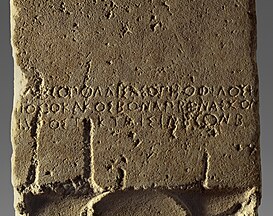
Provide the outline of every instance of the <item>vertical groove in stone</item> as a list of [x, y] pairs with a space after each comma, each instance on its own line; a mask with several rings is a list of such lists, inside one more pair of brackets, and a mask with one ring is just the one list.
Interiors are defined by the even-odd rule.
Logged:
[[205, 150], [203, 158], [203, 166], [202, 181], [202, 186], [204, 189], [208, 189], [209, 188], [208, 185], [208, 180], [209, 164], [209, 157], [210, 157], [207, 151], [208, 150]]
[[91, 130], [92, 124], [91, 126], [91, 121], [92, 120], [84, 118], [86, 119], [83, 119], [83, 137], [84, 155], [84, 178], [87, 179], [91, 176], [91, 140]]
[[[26, 181], [26, 186], [29, 186], [36, 182], [35, 181], [37, 177], [37, 170], [39, 161], [38, 160], [37, 149], [38, 151], [38, 145], [39, 127], [40, 123], [41, 125], [40, 119], [41, 121], [41, 108], [38, 106], [35, 114], [32, 119], [30, 123], [30, 135], [33, 140], [32, 145], [32, 153], [31, 164], [29, 168], [28, 175]], [[36, 94], [37, 96], [37, 100], [39, 101], [41, 96], [42, 86], [42, 82], [43, 80], [38, 76], [39, 77], [35, 79], [35, 86], [34, 84]]]
[[33, 154], [31, 160], [31, 164], [29, 168], [29, 171], [26, 182], [26, 185], [29, 186], [33, 183], [35, 182], [36, 176], [36, 170], [38, 165], [37, 154], [38, 143], [37, 142], [37, 131], [39, 118], [39, 114], [40, 110], [38, 109], [36, 112], [36, 113], [31, 122], [31, 136], [33, 139], [32, 150], [33, 148]]

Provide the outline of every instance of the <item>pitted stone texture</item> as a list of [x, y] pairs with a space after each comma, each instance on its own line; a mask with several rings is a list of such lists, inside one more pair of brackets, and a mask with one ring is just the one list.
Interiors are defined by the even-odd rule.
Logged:
[[12, 39], [15, 61], [15, 90], [13, 120], [13, 184], [19, 194], [15, 201], [25, 215], [29, 208], [23, 208], [25, 201], [25, 194], [33, 193], [34, 197], [52, 191], [63, 196], [84, 196], [97, 197], [104, 192], [115, 192], [121, 190], [137, 190], [158, 188], [165, 189], [193, 190], [199, 193], [208, 190], [235, 190], [242, 195], [244, 191], [254, 190], [258, 207], [260, 194], [260, 175], [258, 93], [258, 79], [255, 55], [256, 49], [256, 25], [254, 0], [229, 1], [221, 0], [188, 1], [176, 0], [165, 1], [159, 0], [116, 1], [100, 0], [75, 2], [71, 0], [12, 0]]

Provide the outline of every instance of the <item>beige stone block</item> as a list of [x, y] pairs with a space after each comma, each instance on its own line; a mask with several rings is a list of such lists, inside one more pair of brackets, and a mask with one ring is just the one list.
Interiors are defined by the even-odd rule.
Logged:
[[219, 0], [188, 1], [184, 0], [138, 0], [134, 1], [118, 0], [75, 1], [71, 0], [11, 0], [12, 41], [15, 64], [15, 87], [12, 134], [13, 148], [13, 179], [16, 214], [33, 216], [54, 215], [88, 216], [95, 215], [206, 215], [210, 216], [227, 215], [257, 215], [261, 194], [260, 165], [258, 75], [256, 61], [256, 20], [254, 0], [229, 1]]

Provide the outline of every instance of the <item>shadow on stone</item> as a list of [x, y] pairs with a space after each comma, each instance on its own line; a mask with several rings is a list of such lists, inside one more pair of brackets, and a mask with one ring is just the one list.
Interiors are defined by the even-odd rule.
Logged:
[[170, 190], [162, 189], [148, 189], [146, 190], [135, 190], [119, 191], [109, 194], [93, 205], [94, 216], [117, 216], [140, 215], [160, 215], [164, 216], [173, 215], [171, 216], [180, 215], [178, 216], [185, 215], [189, 216], [202, 215], [220, 216], [229, 215], [234, 215], [242, 209], [242, 203], [246, 202], [250, 198], [246, 195], [248, 191], [232, 190], [216, 190], [190, 191], [184, 191], [180, 189], [174, 189]]

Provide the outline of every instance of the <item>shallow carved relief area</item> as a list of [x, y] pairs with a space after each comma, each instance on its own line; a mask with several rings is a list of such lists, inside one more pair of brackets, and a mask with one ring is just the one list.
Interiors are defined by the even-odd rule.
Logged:
[[66, 0], [11, 0], [12, 45], [15, 64], [15, 87], [12, 134], [13, 150], [12, 160], [16, 215], [35, 216], [89, 216], [172, 215], [199, 216], [256, 215], [261, 196], [260, 169], [258, 75], [256, 63], [256, 20], [254, 0], [205, 0], [201, 1], [175, 0], [138, 0], [134, 1], [120, 0], [84, 0], [80, 1]]

